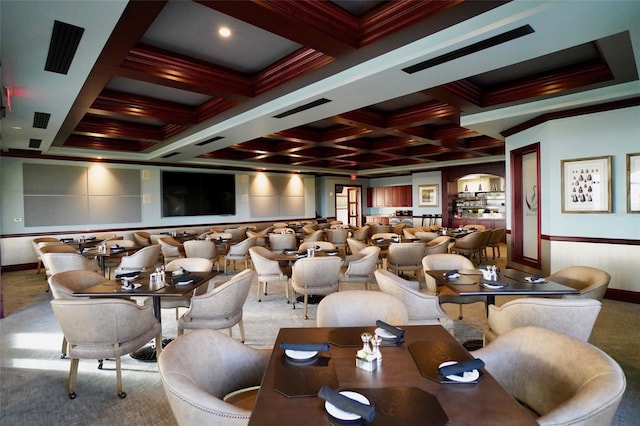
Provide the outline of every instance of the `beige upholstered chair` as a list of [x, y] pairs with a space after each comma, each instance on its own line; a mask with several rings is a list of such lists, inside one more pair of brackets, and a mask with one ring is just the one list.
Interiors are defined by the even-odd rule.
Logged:
[[71, 364], [68, 383], [68, 394], [71, 399], [76, 398], [75, 389], [79, 359], [94, 359], [115, 358], [116, 365], [117, 395], [121, 398], [125, 398], [127, 394], [123, 391], [121, 375], [121, 356], [128, 354], [142, 347], [155, 337], [157, 350], [161, 350], [161, 330], [160, 325], [154, 316], [152, 306], [141, 306], [124, 299], [79, 299], [75, 300], [55, 299], [51, 301], [54, 314], [68, 343], [68, 347]]
[[389, 240], [396, 238], [400, 238], [400, 235], [390, 232], [384, 232], [380, 233], [376, 233], [372, 234], [370, 239], [374, 240], [382, 238], [382, 239]]
[[96, 272], [101, 272], [99, 265], [95, 260], [89, 259], [82, 255], [77, 253], [43, 253], [42, 259], [49, 276], [52, 276], [59, 273], [72, 270], [82, 270]]
[[37, 258], [37, 272], [35, 273], [39, 273], [42, 266], [40, 247], [49, 244], [49, 245], [54, 244], [61, 244], [61, 242], [58, 238], [52, 237], [40, 237], [32, 239], [32, 245]]
[[274, 230], [277, 229], [283, 228], [287, 228], [288, 227], [288, 223], [286, 222], [275, 222], [273, 225]]
[[227, 273], [227, 266], [229, 262], [231, 262], [234, 270], [235, 270], [237, 260], [244, 261], [245, 265], [245, 269], [249, 267], [249, 248], [255, 246], [256, 242], [256, 238], [246, 238], [238, 243], [230, 246], [228, 251], [224, 257], [224, 270], [225, 276]]
[[406, 229], [407, 224], [405, 223], [398, 223], [391, 226], [391, 232], [395, 233], [399, 235], [403, 235], [403, 231], [405, 227]]
[[405, 280], [388, 271], [380, 269], [375, 272], [376, 280], [381, 291], [395, 297], [403, 302], [407, 310], [409, 325], [441, 325], [452, 334], [454, 329], [454, 322], [441, 308], [437, 296], [430, 295], [425, 292], [420, 291], [418, 283], [414, 281]]
[[293, 234], [274, 234], [269, 235], [269, 245], [271, 250], [275, 252], [280, 252], [286, 249], [298, 247], [298, 242], [296, 236]]
[[369, 238], [369, 233], [371, 228], [369, 225], [365, 225], [353, 231], [351, 237], [353, 239], [364, 242], [367, 242]]
[[614, 359], [596, 347], [573, 337], [553, 330], [535, 327], [519, 327], [499, 336], [487, 346], [473, 352], [474, 357], [484, 360], [486, 370], [515, 398], [539, 416], [535, 420], [541, 425], [607, 425], [611, 423], [626, 387], [626, 380], [622, 369]]
[[[496, 228], [491, 230], [491, 233], [486, 245], [486, 248], [492, 248], [492, 258], [495, 259], [496, 257], [496, 248], [498, 252], [498, 258], [502, 257], [501, 256], [500, 249], [500, 244], [506, 232], [505, 228]], [[487, 258], [486, 252], [485, 257]]]
[[311, 242], [322, 241], [324, 236], [324, 231], [320, 230], [315, 230], [310, 234], [304, 237], [303, 241], [306, 242]]
[[[126, 255], [126, 252], [123, 252], [119, 254], [112, 254], [108, 257], [104, 259], [105, 271], [106, 277], [111, 278], [111, 270], [119, 266], [122, 257]], [[119, 239], [113, 239], [105, 242], [106, 245], [111, 248], [117, 247], [121, 247], [127, 249], [134, 249], [137, 245], [135, 241], [131, 240]]]
[[333, 244], [341, 253], [346, 254], [347, 240], [349, 233], [348, 229], [341, 227], [339, 228], [329, 229], [325, 231], [327, 241]]
[[277, 260], [275, 260], [275, 253], [263, 247], [257, 246], [249, 248], [249, 251], [253, 266], [258, 276], [257, 299], [260, 303], [262, 292], [266, 297], [267, 293], [267, 285], [272, 282], [284, 282], [287, 302], [289, 302], [288, 291], [288, 278]]
[[591, 299], [564, 299], [532, 298], [522, 298], [510, 301], [501, 306], [489, 305], [488, 318], [488, 324], [484, 331], [484, 337], [485, 345], [493, 340], [498, 336], [514, 328], [526, 326], [533, 326], [552, 329], [572, 336], [586, 342], [589, 338], [596, 320], [601, 309], [601, 302]]
[[299, 250], [300, 252], [304, 252], [309, 248], [315, 248], [319, 247], [321, 251], [322, 250], [326, 251], [337, 250], [337, 248], [333, 243], [326, 241], [314, 241], [310, 242], [304, 242], [299, 246]]
[[388, 294], [376, 291], [356, 290], [351, 290], [331, 294], [320, 300], [317, 311], [317, 327], [347, 327], [370, 326], [375, 327], [377, 319], [395, 326], [407, 325], [408, 321], [407, 311], [402, 301]]
[[137, 245], [141, 247], [145, 247], [151, 245], [150, 235], [148, 232], [142, 231], [137, 231], [133, 233], [134, 240], [136, 241]]
[[237, 227], [239, 228], [228, 228], [223, 231], [227, 233], [231, 234], [232, 238], [231, 239], [231, 244], [235, 244], [240, 242], [247, 238], [246, 231], [246, 229], [241, 227]]
[[413, 227], [405, 227], [403, 230], [403, 237], [407, 239], [412, 239], [417, 238], [415, 234], [418, 230], [417, 228]]
[[374, 234], [385, 233], [391, 233], [391, 226], [387, 224], [386, 225], [378, 224], [372, 224], [371, 227], [370, 232], [371, 238], [372, 238]]
[[256, 246], [266, 247], [266, 237], [258, 232], [251, 230], [247, 230], [246, 233], [246, 237], [249, 238], [256, 238]]
[[425, 281], [428, 294], [437, 295], [441, 303], [454, 303], [459, 305], [459, 319], [463, 319], [463, 314], [462, 305], [478, 302], [482, 302], [486, 305], [487, 301], [485, 296], [460, 296], [445, 286], [438, 287], [435, 279], [426, 272], [432, 270], [467, 270], [476, 268], [470, 260], [463, 256], [455, 254], [434, 254], [425, 256], [422, 260], [423, 268], [425, 275]]
[[246, 269], [202, 295], [193, 296], [188, 310], [178, 319], [178, 335], [182, 335], [185, 329], [197, 329], [204, 328], [216, 330], [227, 329], [230, 337], [232, 334], [232, 327], [237, 324], [240, 332], [240, 341], [245, 342], [244, 328], [242, 319], [243, 315], [243, 306], [247, 298], [251, 285], [258, 279], [256, 272], [250, 269]]
[[416, 242], [412, 242], [408, 243], [393, 243], [389, 245], [387, 256], [387, 269], [397, 275], [401, 273], [411, 271], [415, 274], [417, 281], [421, 281], [422, 259], [425, 254], [425, 248], [424, 244]]
[[[165, 266], [165, 272], [172, 272], [183, 268], [190, 272], [210, 272], [213, 267], [213, 263], [210, 259], [192, 257], [188, 258], [182, 258], [174, 259]], [[180, 297], [165, 297], [161, 299], [161, 308], [166, 309], [175, 309], [175, 318], [178, 319], [179, 315], [179, 308], [188, 308], [189, 306], [192, 295], [188, 294]], [[195, 295], [207, 293], [207, 285], [203, 284], [196, 288]]]
[[376, 270], [380, 252], [380, 247], [370, 246], [363, 249], [357, 254], [349, 256], [350, 258], [346, 271], [340, 275], [340, 284], [345, 283], [364, 283], [366, 291], [370, 289], [370, 285], [374, 280], [374, 271]]
[[295, 235], [295, 230], [291, 228], [285, 227], [277, 227], [272, 230], [272, 233], [277, 234], [290, 234]]
[[354, 255], [358, 254], [361, 250], [369, 246], [365, 243], [363, 241], [352, 238], [348, 238], [347, 241], [348, 247], [351, 254]]
[[220, 270], [219, 255], [215, 242], [204, 240], [190, 240], [183, 243], [186, 258], [205, 258], [211, 261], [213, 265], [215, 265], [218, 271]]
[[423, 242], [429, 242], [439, 236], [439, 234], [435, 232], [420, 231], [416, 231], [415, 233], [415, 237], [420, 239]]
[[[271, 350], [256, 350], [216, 331], [210, 330], [195, 330], [176, 339], [163, 350], [158, 360], [158, 369], [174, 417], [178, 425], [243, 426], [248, 424], [256, 394], [267, 366], [271, 354]], [[245, 399], [244, 404], [233, 405], [232, 400], [235, 395], [242, 395]]]
[[[51, 293], [53, 299], [69, 299], [67, 300], [79, 299], [72, 294], [74, 293], [104, 282], [106, 277], [97, 272], [74, 269], [69, 271], [61, 272], [51, 276], [48, 281]], [[65, 357], [67, 353], [67, 340], [63, 337], [61, 349], [61, 358]]]
[[435, 254], [442, 253], [448, 253], [449, 251], [450, 237], [446, 236], [439, 236], [430, 241], [425, 244], [426, 246], [425, 255]]
[[297, 293], [304, 295], [304, 318], [308, 319], [307, 311], [308, 305], [308, 297], [311, 295], [326, 295], [338, 291], [342, 260], [335, 256], [327, 256], [325, 257], [310, 257], [298, 259], [294, 264], [292, 270], [292, 276], [290, 282], [292, 290], [290, 294], [292, 299], [293, 307], [295, 310], [296, 302], [295, 297]]
[[585, 266], [571, 266], [560, 270], [549, 276], [548, 279], [576, 289], [580, 291], [580, 295], [564, 295], [563, 298], [590, 298], [602, 301], [608, 287], [611, 276], [606, 272], [596, 268]]
[[165, 265], [174, 260], [180, 258], [185, 257], [185, 254], [183, 244], [171, 237], [165, 236], [158, 239], [158, 244], [160, 245]]
[[119, 265], [114, 272], [115, 275], [133, 271], [143, 271], [155, 268], [155, 266], [159, 259], [160, 253], [160, 245], [151, 245], [143, 248], [130, 255], [127, 255], [122, 257]]
[[[76, 254], [78, 253], [77, 249], [73, 246], [68, 244], [56, 243], [42, 243], [47, 244], [39, 247], [40, 256], [40, 260], [45, 270], [45, 274], [47, 278], [51, 276], [51, 273], [45, 254], [50, 253], [72, 253]], [[85, 269], [84, 267], [79, 269]]]
[[471, 230], [482, 231], [486, 229], [487, 228], [483, 225], [479, 224], [468, 224], [463, 226], [463, 229], [467, 230]]
[[118, 238], [117, 234], [110, 232], [107, 232], [103, 233], [98, 233], [93, 236], [98, 240], [105, 241], [114, 240]]
[[475, 258], [478, 264], [482, 261], [483, 253], [491, 233], [491, 230], [485, 230], [473, 232], [463, 237], [456, 238], [454, 244], [450, 249], [451, 253], [463, 255], [470, 258], [472, 260]]

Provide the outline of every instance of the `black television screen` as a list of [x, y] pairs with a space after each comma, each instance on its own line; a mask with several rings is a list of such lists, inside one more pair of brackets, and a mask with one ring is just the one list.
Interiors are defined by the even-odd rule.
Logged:
[[182, 216], [217, 215], [234, 215], [236, 211], [235, 194], [235, 176], [231, 174], [217, 174], [162, 171], [162, 192], [163, 200], [162, 213], [163, 217]]

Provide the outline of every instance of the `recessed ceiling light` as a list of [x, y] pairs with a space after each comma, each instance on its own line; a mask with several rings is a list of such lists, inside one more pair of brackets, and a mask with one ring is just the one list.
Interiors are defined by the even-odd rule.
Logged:
[[17, 130], [22, 130], [22, 127], [16, 126], [12, 126], [12, 129]]
[[220, 27], [218, 31], [218, 33], [221, 37], [226, 38], [228, 38], [231, 34], [231, 30], [227, 27]]

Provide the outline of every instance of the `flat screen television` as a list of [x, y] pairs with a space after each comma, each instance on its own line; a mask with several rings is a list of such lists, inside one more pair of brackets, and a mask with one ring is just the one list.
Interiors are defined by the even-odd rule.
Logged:
[[218, 174], [162, 171], [162, 195], [163, 199], [162, 212], [162, 217], [213, 215], [234, 215], [236, 211], [235, 188], [235, 176], [231, 174]]

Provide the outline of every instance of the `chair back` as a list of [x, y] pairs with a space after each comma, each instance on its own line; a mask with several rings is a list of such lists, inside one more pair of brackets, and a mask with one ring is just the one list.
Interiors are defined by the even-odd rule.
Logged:
[[95, 234], [95, 238], [98, 240], [104, 241], [116, 239], [118, 238], [117, 234], [108, 232], [106, 233], [101, 233]]
[[355, 239], [356, 240], [365, 242], [368, 241], [369, 235], [369, 233], [371, 228], [369, 225], [365, 225], [353, 231], [352, 234], [351, 238]]
[[415, 233], [415, 237], [420, 239], [423, 242], [428, 242], [438, 237], [440, 235], [437, 233], [428, 231], [416, 231]]
[[422, 268], [422, 259], [425, 254], [425, 246], [421, 243], [394, 243], [389, 245], [387, 256], [387, 264], [391, 267], [401, 268], [404, 267], [413, 268], [418, 270]]
[[555, 424], [610, 425], [626, 388], [625, 375], [618, 363], [608, 355], [596, 347], [566, 334], [553, 330], [537, 327], [519, 327], [501, 335], [485, 347], [474, 351], [473, 355], [484, 361], [486, 370], [516, 399], [524, 404], [540, 416], [535, 419], [540, 425]]
[[487, 243], [488, 246], [495, 246], [501, 242], [506, 232], [505, 228], [495, 228], [491, 230], [491, 233]]
[[295, 235], [295, 230], [291, 228], [287, 227], [283, 227], [279, 228], [274, 228], [272, 231], [272, 233], [277, 234], [291, 234]]
[[151, 245], [150, 236], [151, 235], [147, 232], [143, 231], [137, 231], [133, 233], [133, 235], [134, 239], [139, 246], [143, 247]]
[[170, 262], [165, 266], [165, 270], [169, 272], [175, 271], [183, 268], [188, 271], [197, 272], [210, 272], [213, 267], [213, 262], [206, 258], [202, 258], [193, 257], [189, 258], [182, 258], [176, 259]]
[[585, 266], [570, 266], [556, 272], [547, 278], [548, 279], [576, 289], [580, 291], [580, 295], [564, 295], [563, 298], [590, 298], [602, 301], [610, 282], [611, 276], [606, 272], [596, 268]]
[[127, 240], [123, 239], [121, 240], [116, 239], [112, 240], [109, 240], [104, 243], [109, 247], [115, 247], [132, 248], [136, 247], [136, 242], [132, 240]]
[[100, 272], [100, 268], [97, 262], [77, 253], [44, 253], [42, 256], [42, 260], [43, 264], [50, 275], [54, 275], [62, 272], [76, 270], [80, 270], [96, 272]]
[[376, 291], [358, 290], [351, 290], [330, 294], [321, 300], [317, 309], [317, 327], [349, 327], [370, 326], [375, 327], [377, 320], [381, 320], [389, 324], [397, 326], [406, 325], [408, 321], [407, 311], [402, 301], [388, 294]]
[[381, 249], [378, 247], [370, 246], [365, 248], [355, 255], [352, 255], [346, 270], [340, 279], [340, 283], [351, 282], [358, 282], [366, 284], [366, 289], [369, 290], [369, 283], [373, 281], [373, 274], [377, 267], [379, 257]]
[[144, 247], [136, 252], [122, 257], [119, 265], [116, 271], [116, 274], [127, 271], [138, 270], [143, 271], [151, 268], [155, 268], [155, 265], [158, 261], [160, 254], [160, 245], [149, 245], [151, 246]]
[[262, 234], [253, 230], [247, 230], [246, 233], [246, 237], [249, 238], [255, 238], [256, 240], [256, 245], [264, 247], [265, 245], [266, 247], [266, 237]]
[[246, 229], [244, 228], [239, 227], [237, 228], [229, 228], [224, 230], [225, 233], [227, 233], [231, 234], [231, 243], [237, 243], [242, 241], [247, 238], [246, 233]]
[[311, 242], [305, 242], [301, 243], [299, 247], [299, 251], [303, 252], [307, 250], [309, 248], [318, 248], [318, 246], [320, 250], [336, 250], [336, 246], [332, 243], [327, 241], [313, 241]]
[[437, 288], [437, 284], [434, 278], [429, 275], [426, 271], [435, 270], [451, 270], [455, 269], [462, 270], [474, 269], [475, 267], [472, 261], [461, 255], [444, 253], [442, 254], [430, 254], [425, 256], [422, 260], [423, 270], [425, 274], [425, 282], [429, 294], [435, 295], [438, 293]]
[[247, 238], [237, 243], [230, 246], [228, 251], [227, 256], [248, 256], [249, 248], [255, 246], [256, 242], [256, 238]]
[[371, 238], [372, 240], [379, 239], [381, 238], [386, 240], [390, 240], [394, 238], [398, 238], [401, 236], [397, 234], [390, 232], [384, 232], [380, 233], [376, 233], [372, 234]]
[[271, 250], [276, 252], [291, 248], [298, 248], [297, 237], [293, 234], [274, 234], [276, 233], [269, 235], [269, 241]]
[[350, 252], [355, 255], [365, 248], [369, 246], [368, 245], [361, 241], [353, 238], [348, 238], [347, 241], [348, 247]]
[[446, 236], [439, 236], [428, 242], [426, 245], [425, 255], [437, 254], [448, 253], [450, 241], [450, 237]]
[[40, 246], [39, 250], [41, 254], [52, 253], [78, 253], [78, 250], [73, 246], [68, 244], [60, 243], [50, 243], [52, 244]]
[[[340, 245], [345, 247], [347, 239], [348, 238], [349, 230], [341, 227], [337, 228], [329, 229], [325, 231], [327, 240], [337, 246]], [[341, 226], [343, 225], [338, 225]]]
[[338, 290], [338, 286], [342, 261], [338, 256], [327, 256], [325, 257], [311, 257], [298, 259], [294, 264], [292, 270], [291, 284], [298, 293], [305, 294], [321, 295], [330, 293]]
[[49, 284], [52, 296], [55, 299], [76, 299], [77, 297], [72, 295], [74, 293], [104, 282], [107, 280], [103, 275], [93, 271], [80, 270], [76, 269], [58, 273], [49, 277]]
[[468, 224], [463, 226], [463, 229], [467, 230], [471, 230], [482, 231], [486, 229], [487, 228], [483, 225], [479, 224]]
[[219, 254], [216, 245], [213, 241], [199, 240], [191, 240], [183, 242], [183, 245], [186, 257], [189, 258], [205, 258], [210, 260], [215, 263], [218, 259]]
[[501, 306], [489, 305], [488, 318], [488, 326], [484, 333], [486, 343], [490, 342], [500, 335], [514, 328], [528, 326], [533, 326], [551, 329], [567, 334], [586, 342], [589, 338], [596, 320], [601, 309], [601, 302], [593, 299], [566, 299], [532, 298], [522, 298], [510, 301]]
[[305, 237], [304, 236], [304, 241], [307, 242], [322, 241], [324, 233], [324, 231], [320, 230], [314, 230], [313, 232]]
[[179, 425], [243, 426], [248, 423], [251, 411], [224, 401], [225, 396], [235, 391], [255, 386], [259, 386], [269, 360], [270, 351], [253, 349], [222, 333], [212, 330], [194, 330], [177, 338], [163, 350], [158, 360], [158, 368], [165, 392], [174, 417]]

